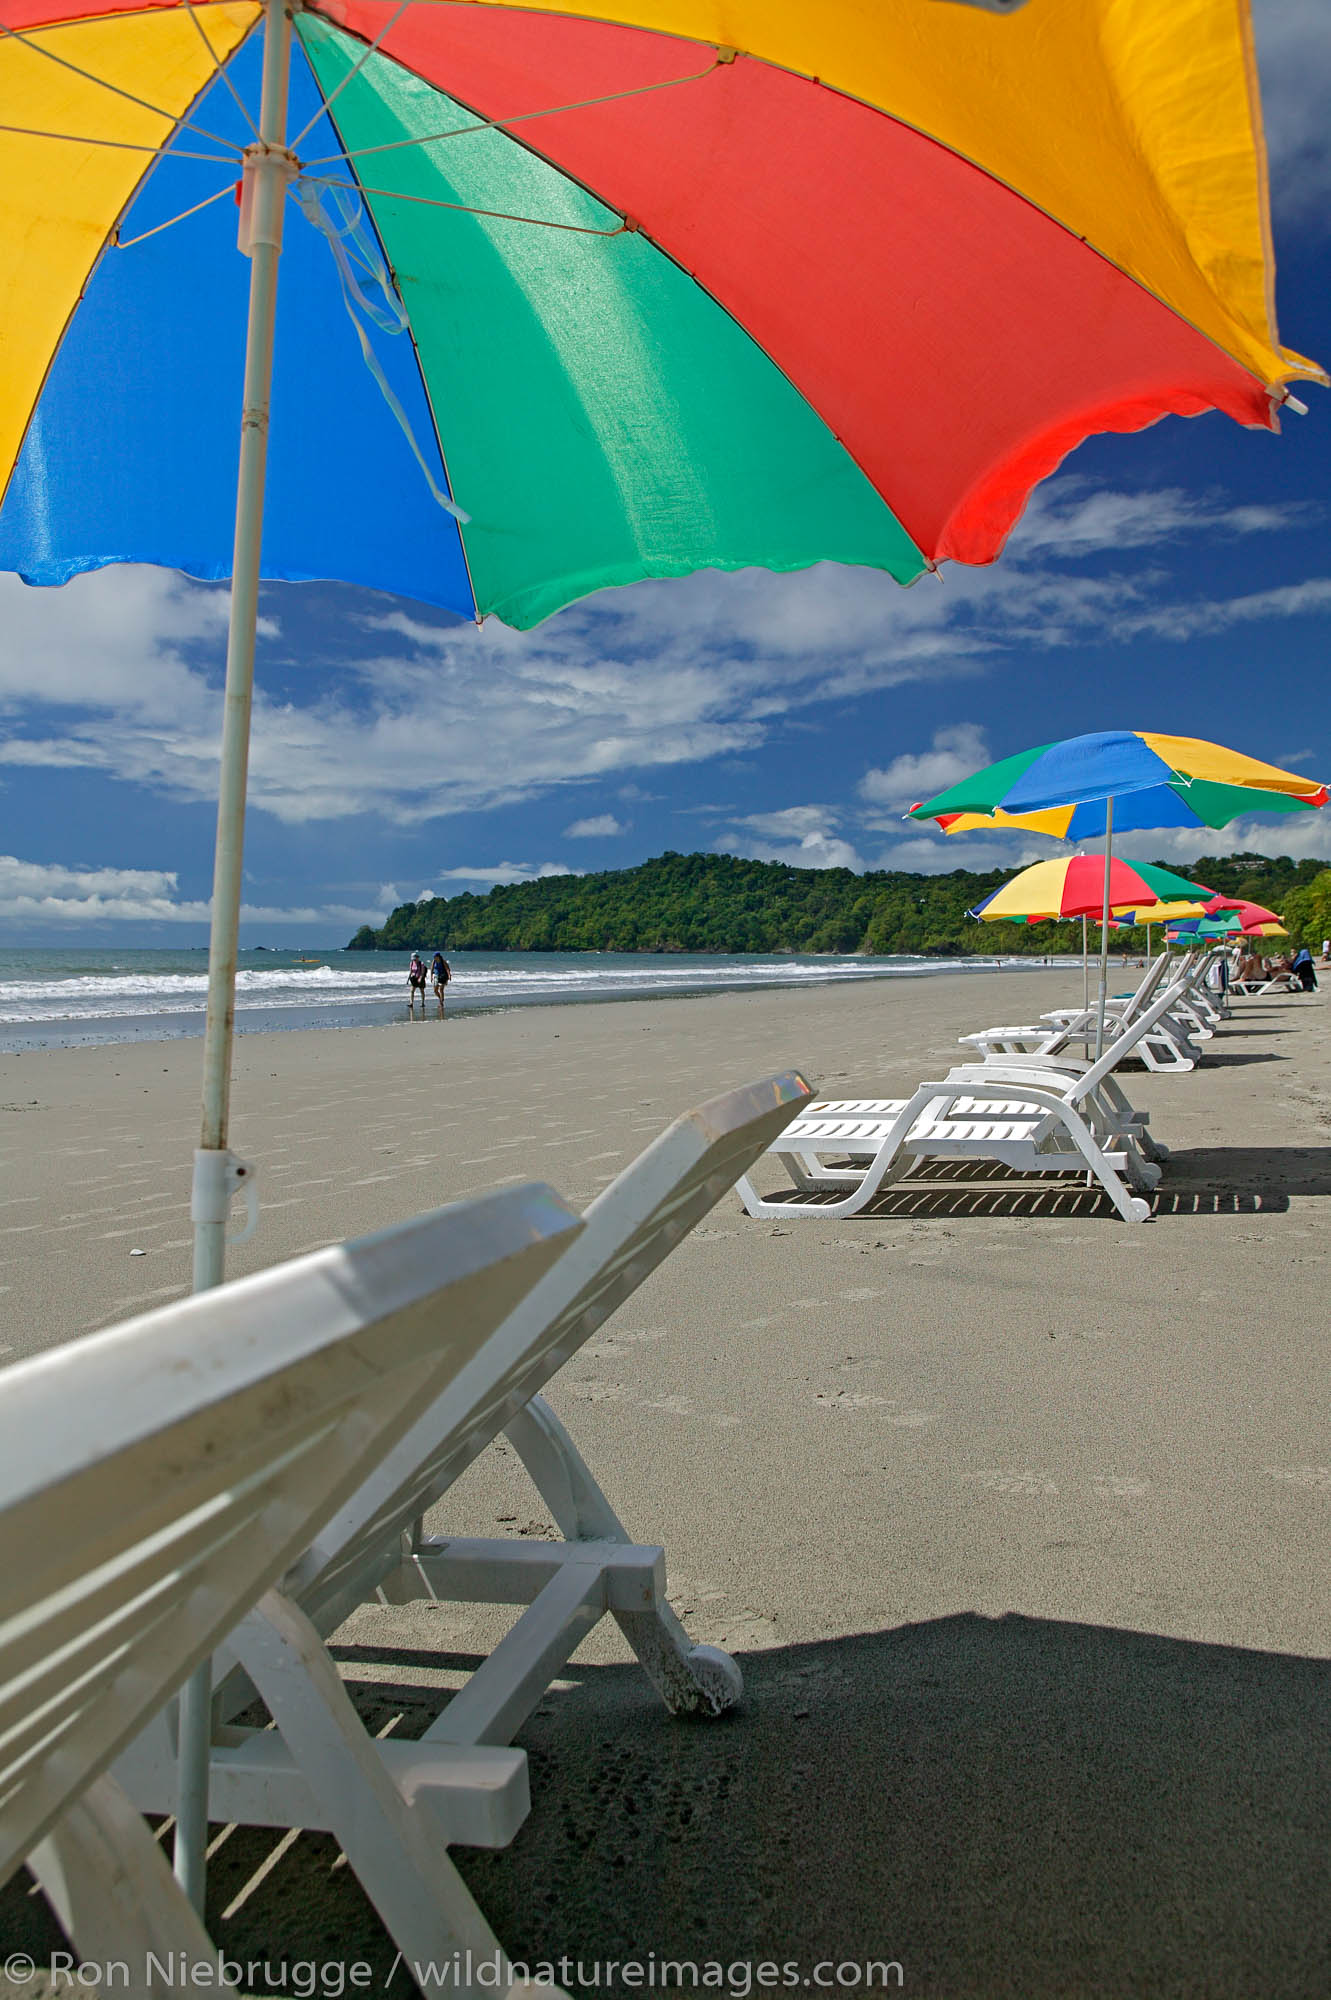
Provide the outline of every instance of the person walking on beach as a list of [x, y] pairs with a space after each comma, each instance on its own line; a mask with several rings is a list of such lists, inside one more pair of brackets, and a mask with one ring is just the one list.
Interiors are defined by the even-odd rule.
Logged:
[[426, 970], [425, 965], [418, 952], [413, 951], [408, 970], [409, 996], [409, 1016], [414, 1018], [414, 1002], [418, 991], [420, 995], [422, 1004], [422, 1020], [425, 1016]]
[[431, 980], [438, 1005], [439, 1018], [443, 1020], [445, 1011], [445, 989], [451, 978], [451, 968], [441, 951], [436, 950], [430, 969]]

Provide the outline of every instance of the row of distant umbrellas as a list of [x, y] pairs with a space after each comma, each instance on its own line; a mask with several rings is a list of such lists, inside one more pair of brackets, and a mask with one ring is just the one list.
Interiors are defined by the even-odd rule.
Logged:
[[908, 819], [936, 822], [946, 834], [997, 828], [1069, 839], [1105, 838], [1105, 854], [1035, 863], [989, 897], [972, 913], [985, 919], [1043, 920], [1072, 916], [1096, 919], [1102, 926], [1096, 1048], [1101, 1050], [1108, 969], [1108, 931], [1115, 920], [1192, 923], [1211, 927], [1192, 936], [1275, 934], [1276, 913], [1223, 896], [1151, 863], [1128, 862], [1112, 853], [1115, 829], [1219, 828], [1248, 813], [1289, 814], [1321, 809], [1331, 796], [1326, 785], [1204, 740], [1140, 731], [1090, 733], [1034, 747], [986, 767], [909, 810]]
[[[1205, 885], [1191, 882], [1162, 866], [1113, 856], [1109, 864], [1111, 920], [1117, 925], [1168, 924], [1192, 935], [1272, 934], [1281, 929], [1278, 914], [1248, 899], [1226, 897]], [[1078, 855], [1032, 863], [968, 912], [979, 920], [1037, 923], [1053, 920], [1102, 917], [1104, 864], [1099, 855]]]

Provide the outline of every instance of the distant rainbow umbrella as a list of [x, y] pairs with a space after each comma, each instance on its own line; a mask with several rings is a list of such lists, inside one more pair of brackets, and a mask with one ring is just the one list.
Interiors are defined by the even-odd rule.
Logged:
[[[1028, 866], [974, 907], [968, 914], [985, 921], [1018, 918], [1034, 921], [1065, 917], [1098, 917], [1102, 911], [1105, 872], [1103, 858], [1097, 855], [1052, 858]], [[1188, 907], [1202, 907], [1212, 892], [1162, 867], [1114, 856], [1110, 865], [1109, 901], [1111, 913], [1134, 912], [1150, 904], [1187, 901]]]

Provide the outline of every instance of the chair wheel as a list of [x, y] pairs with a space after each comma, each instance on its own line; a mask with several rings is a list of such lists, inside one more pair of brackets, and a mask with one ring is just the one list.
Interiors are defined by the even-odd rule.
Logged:
[[1134, 1222], [1147, 1222], [1153, 1219], [1152, 1209], [1148, 1202], [1139, 1198], [1134, 1198], [1129, 1202], [1130, 1216]]

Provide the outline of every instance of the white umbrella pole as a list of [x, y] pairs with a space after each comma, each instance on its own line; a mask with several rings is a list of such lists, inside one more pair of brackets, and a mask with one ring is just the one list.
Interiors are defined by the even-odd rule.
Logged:
[[[292, 25], [288, 0], [265, 0], [265, 38], [258, 140], [246, 148], [241, 228], [251, 267], [212, 905], [200, 1147], [196, 1153], [191, 1210], [194, 1227], [193, 1289], [200, 1292], [223, 1280], [228, 1209], [244, 1170], [227, 1149], [244, 825], [278, 269], [286, 194], [294, 169], [285, 145]], [[174, 1847], [174, 1872], [196, 1908], [203, 1910], [210, 1746], [211, 1672], [205, 1663], [181, 1690], [177, 1750], [179, 1791]]]
[[1113, 809], [1112, 796], [1106, 802], [1106, 841], [1105, 850], [1102, 925], [1095, 1050], [1095, 1061], [1103, 1054], [1108, 975], [1108, 937], [1110, 909]]
[[1089, 1006], [1089, 975], [1088, 952], [1088, 920], [1084, 914], [1081, 919], [1082, 925], [1083, 1006], [1084, 1012]]

